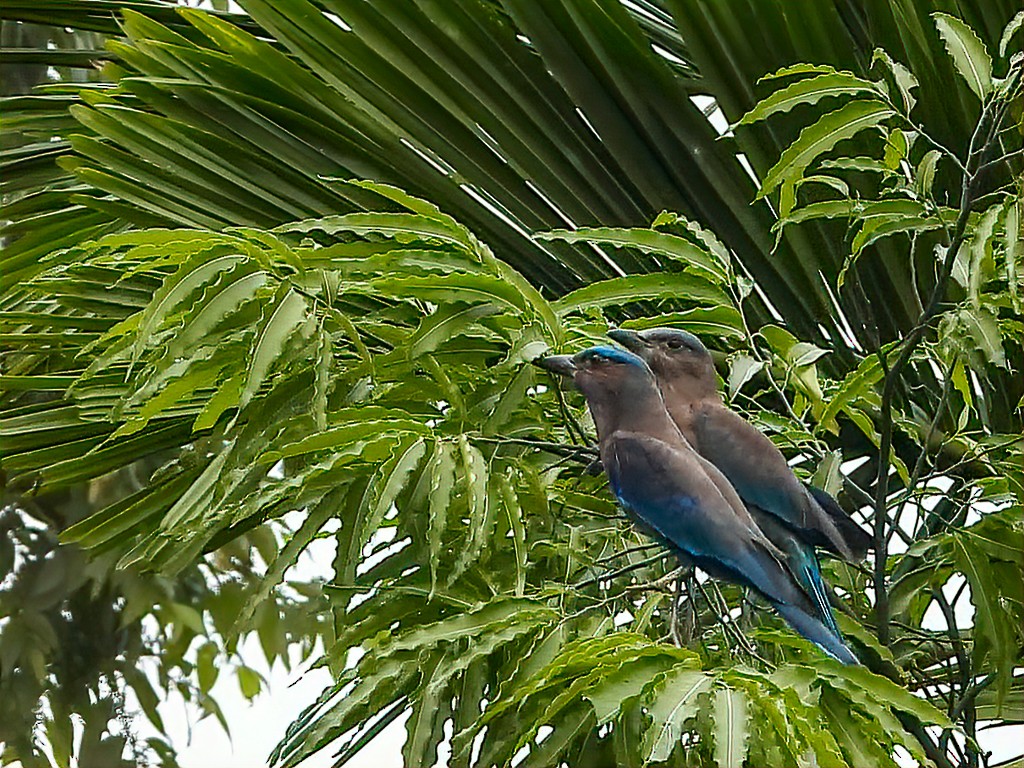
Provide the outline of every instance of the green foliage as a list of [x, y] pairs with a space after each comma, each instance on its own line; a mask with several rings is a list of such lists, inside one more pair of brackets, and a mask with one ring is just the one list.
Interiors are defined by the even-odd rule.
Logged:
[[[451, 721], [452, 765], [524, 764], [752, 764], [891, 765], [898, 745], [920, 760], [968, 766], [979, 718], [1012, 720], [1019, 709], [1024, 596], [1021, 592], [1020, 188], [1006, 185], [1019, 166], [1020, 67], [991, 52], [1019, 26], [977, 28], [944, 14], [895, 21], [917, 48], [867, 46], [845, 31], [793, 50], [825, 65], [794, 65], [793, 52], [750, 57], [749, 42], [705, 32], [722, 10], [681, 1], [643, 15], [614, 2], [406, 5], [390, 14], [362, 2], [329, 2], [341, 25], [304, 0], [246, 1], [250, 19], [198, 11], [126, 10], [108, 88], [86, 88], [20, 117], [21, 152], [46, 169], [47, 188], [15, 185], [3, 256], [5, 373], [0, 428], [8, 494], [22, 507], [129, 470], [141, 480], [88, 517], [55, 522], [65, 544], [83, 547], [141, 583], [179, 584], [232, 549], [243, 559], [257, 546], [266, 567], [202, 589], [196, 601], [152, 597], [151, 607], [177, 644], [161, 654], [168, 681], [197, 687], [202, 707], [237, 634], [256, 627], [269, 655], [283, 656], [287, 641], [322, 639], [336, 683], [290, 727], [272, 759], [289, 767], [331, 744], [341, 764], [407, 711], [406, 763], [431, 765]], [[842, 626], [869, 668], [839, 668], [759, 609], [742, 608], [739, 589], [679, 581], [671, 556], [632, 550], [647, 541], [617, 513], [601, 478], [590, 475], [590, 426], [581, 401], [528, 363], [538, 355], [603, 341], [608, 325], [687, 327], [713, 348], [731, 400], [795, 460], [797, 472], [836, 493], [876, 535], [875, 572], [829, 561], [826, 578], [841, 591]], [[289, 607], [287, 635], [272, 596], [305, 546], [330, 536], [337, 552], [326, 597]], [[689, 95], [712, 92], [737, 133], [719, 140]], [[0, 635], [43, 681], [48, 658], [21, 641], [14, 621]], [[297, 510], [304, 521], [279, 541], [266, 527]], [[136, 676], [129, 680], [152, 721], [157, 693]], [[261, 690], [259, 675], [243, 664], [235, 672], [246, 697]], [[930, 72], [971, 106], [952, 110]], [[832, 8], [816, 12], [822, 29], [840, 29]], [[963, 600], [975, 608], [967, 626], [952, 610]], [[68, 745], [55, 716], [47, 740]], [[12, 749], [24, 761], [34, 748], [23, 738]], [[764, 101], [749, 91], [766, 69]], [[861, 457], [868, 463], [844, 475], [839, 465]], [[795, 34], [777, 14], [772, 34]], [[890, 6], [868, 4], [877, 23]], [[654, 52], [652, 40], [684, 64]]]

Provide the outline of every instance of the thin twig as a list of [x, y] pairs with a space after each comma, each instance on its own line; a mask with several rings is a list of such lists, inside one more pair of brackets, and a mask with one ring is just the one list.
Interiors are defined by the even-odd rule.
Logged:
[[574, 585], [573, 588], [578, 590], [604, 581], [608, 581], [652, 564], [670, 556], [669, 552], [662, 552], [654, 556], [611, 572], [605, 573]]
[[889, 641], [889, 607], [886, 577], [886, 544], [889, 538], [887, 527], [889, 520], [886, 503], [892, 443], [893, 418], [892, 413], [893, 401], [904, 370], [919, 345], [930, 322], [938, 312], [958, 253], [964, 242], [968, 223], [976, 191], [977, 170], [989, 146], [987, 142], [978, 144], [983, 128], [988, 127], [990, 137], [992, 125], [988, 125], [994, 102], [990, 100], [985, 103], [971, 138], [961, 186], [960, 208], [939, 274], [930, 296], [914, 328], [905, 336], [895, 362], [890, 367], [887, 357], [881, 349], [876, 353], [884, 373], [879, 432], [879, 460], [875, 491], [874, 510], [875, 565], [874, 570], [875, 610], [880, 643], [887, 645]]
[[470, 436], [471, 441], [499, 445], [511, 445], [534, 448], [568, 458], [588, 457], [587, 465], [600, 454], [596, 448], [589, 446], [577, 445], [525, 438], [517, 438], [505, 437], [495, 438], [476, 435], [478, 436]]
[[663, 548], [662, 544], [656, 542], [647, 544], [639, 545], [620, 550], [610, 555], [600, 558], [593, 563], [596, 565], [604, 565], [611, 561], [627, 555], [655, 548]]

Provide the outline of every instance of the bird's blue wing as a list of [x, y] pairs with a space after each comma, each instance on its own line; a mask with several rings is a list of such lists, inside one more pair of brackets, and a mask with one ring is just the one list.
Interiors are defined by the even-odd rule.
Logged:
[[785, 601], [793, 598], [796, 587], [780, 563], [767, 549], [768, 545], [745, 510], [734, 510], [718, 490], [692, 451], [677, 450], [657, 439], [629, 434], [610, 441], [603, 453], [602, 458], [614, 493], [624, 508], [671, 546], [683, 552], [710, 573], [755, 588], [771, 600]]
[[602, 449], [602, 459], [614, 493], [625, 509], [670, 546], [682, 552], [710, 574], [753, 588], [767, 598], [796, 631], [844, 663], [857, 663], [836, 627], [813, 549], [777, 522], [772, 521], [783, 536], [785, 565], [771, 551], [760, 529], [750, 530], [745, 519], [729, 505], [694, 456], [652, 438], [636, 435], [625, 435], [609, 441]]

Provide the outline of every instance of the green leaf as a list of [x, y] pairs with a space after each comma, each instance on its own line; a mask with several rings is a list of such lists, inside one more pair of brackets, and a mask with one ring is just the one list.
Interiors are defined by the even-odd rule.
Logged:
[[614, 721], [628, 704], [656, 685], [659, 677], [667, 673], [680, 663], [676, 655], [665, 653], [655, 648], [649, 650], [647, 655], [638, 654], [633, 660], [627, 661], [609, 674], [604, 674], [598, 684], [587, 689], [582, 696], [593, 705], [598, 726]]
[[236, 670], [236, 675], [240, 689], [243, 695], [247, 700], [252, 701], [260, 692], [262, 683], [260, 675], [256, 671], [249, 667], [244, 665], [239, 665]]
[[219, 668], [216, 663], [218, 653], [218, 649], [216, 644], [212, 642], [205, 642], [199, 649], [197, 653], [197, 676], [200, 689], [205, 693], [209, 693], [216, 681], [219, 673]]
[[763, 369], [764, 362], [744, 354], [740, 354], [730, 360], [728, 383], [728, 396], [730, 401], [734, 400], [737, 394], [750, 379]]
[[417, 357], [432, 352], [445, 342], [464, 332], [482, 319], [500, 313], [500, 308], [492, 304], [479, 304], [471, 305], [454, 304], [440, 308], [423, 320], [419, 327], [409, 340], [407, 348], [410, 357]]
[[745, 761], [747, 753], [747, 742], [749, 737], [748, 706], [746, 697], [742, 691], [726, 687], [717, 689], [714, 698], [714, 750], [715, 762], [722, 768], [739, 768]]
[[824, 116], [812, 125], [802, 130], [797, 140], [783, 152], [778, 162], [766, 174], [755, 199], [761, 199], [782, 183], [795, 181], [801, 177], [806, 169], [816, 158], [832, 149], [841, 141], [852, 137], [864, 129], [875, 126], [894, 114], [893, 110], [880, 101], [862, 100], [852, 102]]
[[1005, 57], [1010, 41], [1013, 37], [1024, 25], [1024, 9], [1017, 12], [1011, 20], [1006, 26], [1000, 38], [999, 51], [1000, 57]]
[[447, 583], [450, 587], [479, 556], [491, 534], [496, 520], [496, 500], [493, 485], [490, 481], [489, 467], [482, 453], [464, 436], [460, 436], [458, 442], [462, 468], [462, 480], [467, 499], [468, 511], [468, 539], [458, 548], [454, 566], [448, 575]]
[[919, 163], [915, 173], [915, 186], [919, 194], [923, 196], [927, 196], [931, 195], [933, 185], [938, 161], [942, 158], [942, 154], [940, 150], [934, 149], [926, 153]]
[[443, 726], [450, 710], [450, 702], [442, 701], [450, 678], [443, 666], [441, 658], [437, 658], [432, 665], [428, 662], [422, 674], [419, 695], [415, 697], [413, 707], [405, 726], [407, 736], [402, 748], [402, 756], [405, 765], [433, 766], [436, 759], [437, 746], [444, 738]]
[[932, 16], [939, 33], [956, 69], [979, 99], [984, 100], [992, 88], [992, 64], [990, 56], [983, 43], [969, 26], [959, 19], [944, 13], [935, 12]]
[[137, 361], [141, 355], [144, 348], [151, 343], [154, 332], [158, 329], [169, 314], [197, 290], [209, 282], [219, 273], [230, 269], [243, 261], [245, 257], [238, 255], [225, 255], [209, 260], [201, 253], [194, 258], [187, 261], [170, 277], [165, 281], [146, 308], [137, 317], [132, 319], [132, 325], [136, 328], [133, 359]]
[[338, 513], [342, 491], [338, 490], [333, 492], [329, 492], [310, 509], [299, 528], [291, 535], [281, 551], [268, 565], [267, 573], [260, 580], [256, 589], [250, 594], [242, 608], [235, 618], [229, 635], [236, 635], [248, 627], [258, 607], [270, 598], [271, 594], [283, 579], [288, 569], [293, 565], [327, 522]]
[[618, 247], [631, 247], [647, 253], [655, 253], [698, 269], [712, 276], [716, 282], [722, 282], [726, 279], [728, 263], [722, 260], [721, 255], [705, 248], [699, 247], [685, 238], [651, 229], [582, 228], [574, 231], [560, 230], [534, 234], [536, 238], [543, 240], [562, 240], [568, 242], [582, 242], [608, 244]]
[[382, 419], [378, 416], [363, 422], [350, 423], [331, 428], [269, 450], [258, 458], [261, 463], [272, 463], [284, 458], [322, 451], [330, 451], [339, 455], [359, 455], [365, 447], [370, 438], [391, 436], [411, 433], [429, 435], [431, 429], [422, 423], [405, 418]]
[[965, 307], [959, 310], [957, 317], [971, 340], [974, 348], [978, 350], [986, 362], [1005, 367], [1007, 363], [1003, 343], [1002, 334], [996, 315], [987, 307], [979, 307], [969, 308]]
[[681, 669], [664, 677], [660, 683], [656, 698], [649, 705], [648, 710], [652, 721], [644, 736], [643, 752], [645, 765], [668, 760], [685, 730], [686, 721], [696, 715], [698, 710], [698, 697], [712, 688], [712, 678], [701, 670]]
[[513, 285], [497, 277], [468, 274], [455, 273], [447, 275], [432, 277], [396, 277], [373, 280], [368, 287], [373, 293], [402, 298], [417, 298], [429, 301], [447, 303], [463, 302], [472, 304], [489, 303], [519, 312], [529, 312], [529, 307], [524, 296]]
[[359, 547], [349, 552], [349, 561], [358, 559], [359, 551], [378, 528], [404, 488], [411, 474], [416, 470], [427, 450], [426, 440], [421, 437], [413, 441], [398, 444], [392, 457], [378, 468], [367, 490], [366, 501], [361, 512], [363, 517], [359, 522], [359, 533], [353, 541], [353, 547]]
[[773, 230], [779, 230], [787, 225], [820, 218], [849, 218], [855, 215], [863, 206], [854, 200], [829, 200], [808, 204], [791, 210], [785, 217], [780, 219], [773, 224]]
[[428, 540], [430, 567], [430, 591], [432, 596], [436, 588], [439, 573], [443, 538], [448, 525], [448, 516], [451, 505], [451, 496], [456, 480], [456, 449], [454, 444], [447, 441], [439, 440], [435, 442], [433, 453], [425, 470], [429, 479], [428, 508]]
[[555, 311], [561, 316], [583, 309], [620, 305], [647, 299], [688, 299], [692, 301], [713, 306], [730, 305], [731, 301], [723, 290], [706, 279], [692, 275], [675, 273], [619, 277], [594, 283], [568, 294], [554, 304]]
[[806, 74], [836, 73], [835, 68], [828, 65], [803, 63], [795, 64], [784, 66], [773, 72], [761, 76], [757, 83], [792, 76]]
[[851, 244], [851, 252], [855, 257], [865, 248], [881, 239], [897, 234], [903, 234], [941, 229], [943, 225], [941, 221], [933, 217], [920, 217], [898, 213], [875, 215], [866, 219]]
[[849, 72], [832, 72], [800, 80], [774, 92], [769, 96], [762, 100], [743, 116], [734, 126], [750, 124], [764, 119], [771, 115], [781, 112], [787, 112], [799, 104], [815, 104], [823, 98], [866, 92], [877, 93], [878, 89], [876, 84], [858, 77]]
[[[282, 286], [276, 301], [266, 320], [258, 329], [249, 360], [247, 377], [239, 395], [238, 408], [243, 408], [252, 398], [266, 380], [274, 363], [282, 354], [286, 345], [290, 342], [293, 334], [298, 333], [304, 338], [308, 337], [312, 331], [305, 299], [294, 291]], [[210, 422], [217, 421], [211, 417]]]
[[1019, 267], [1020, 254], [1024, 252], [1024, 232], [1022, 232], [1019, 201], [1011, 200], [1006, 203], [1003, 222], [1003, 234], [1004, 256], [1008, 287], [1015, 312], [1019, 315], [1021, 311], [1021, 301], [1020, 296], [1022, 279]]
[[709, 335], [719, 337], [745, 338], [746, 333], [741, 315], [733, 305], [723, 305], [709, 308], [699, 307], [689, 310], [649, 316], [630, 320], [622, 323], [622, 327], [630, 329], [645, 329], [665, 326], [682, 328], [698, 335]]
[[822, 675], [835, 685], [857, 700], [867, 703], [867, 696], [875, 703], [907, 713], [926, 725], [937, 725], [943, 728], [954, 727], [947, 714], [929, 702], [914, 695], [901, 686], [860, 666], [839, 667], [831, 664], [828, 669], [822, 669]]
[[919, 82], [912, 72], [904, 65], [896, 61], [882, 48], [876, 48], [873, 53], [871, 63], [872, 68], [878, 61], [883, 64], [891, 75], [901, 95], [905, 114], [909, 114], [916, 104], [916, 99], [910, 91], [919, 87]]

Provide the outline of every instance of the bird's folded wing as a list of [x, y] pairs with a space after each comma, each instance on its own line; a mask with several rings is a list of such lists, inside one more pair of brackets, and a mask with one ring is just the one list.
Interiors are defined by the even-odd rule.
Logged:
[[809, 542], [849, 557], [852, 549], [832, 519], [811, 496], [795, 476], [783, 455], [767, 436], [725, 406], [703, 408], [694, 418], [694, 427], [701, 453], [726, 476], [744, 500], [774, 515], [795, 530], [806, 533]]
[[672, 446], [658, 439], [634, 433], [615, 433], [608, 442], [603, 452], [606, 469], [616, 496], [627, 510], [672, 545], [698, 560], [698, 564], [711, 565], [713, 571], [756, 589], [772, 600], [786, 602], [807, 600], [785, 567], [773, 554], [774, 548], [757, 527], [745, 509], [737, 509], [729, 504], [709, 477], [691, 450]]

